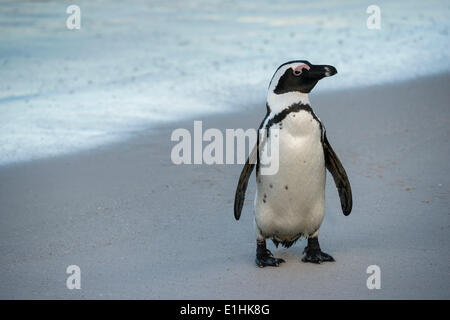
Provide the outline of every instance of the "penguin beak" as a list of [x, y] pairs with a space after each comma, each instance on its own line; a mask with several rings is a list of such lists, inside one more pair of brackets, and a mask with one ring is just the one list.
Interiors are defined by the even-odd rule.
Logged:
[[307, 77], [312, 79], [319, 80], [325, 77], [333, 76], [333, 75], [337, 74], [337, 71], [335, 67], [328, 65], [312, 65], [310, 69], [307, 73]]

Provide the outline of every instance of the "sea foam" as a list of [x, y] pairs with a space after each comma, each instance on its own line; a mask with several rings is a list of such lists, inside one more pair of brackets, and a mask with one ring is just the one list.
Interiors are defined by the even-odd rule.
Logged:
[[0, 10], [1, 25], [0, 39], [0, 165], [62, 154], [90, 148], [122, 139], [162, 121], [174, 121], [185, 118], [194, 118], [207, 113], [234, 112], [264, 104], [267, 87], [272, 74], [278, 65], [288, 60], [305, 59], [313, 63], [334, 65], [339, 72], [338, 76], [322, 81], [315, 91], [339, 90], [405, 80], [450, 70], [449, 37], [449, 3], [444, 1], [377, 1], [381, 14], [381, 30], [369, 30], [366, 25], [368, 4], [364, 1], [311, 1], [307, 4], [299, 1], [183, 1], [76, 1], [81, 9], [81, 30], [66, 29], [67, 3], [3, 1]]

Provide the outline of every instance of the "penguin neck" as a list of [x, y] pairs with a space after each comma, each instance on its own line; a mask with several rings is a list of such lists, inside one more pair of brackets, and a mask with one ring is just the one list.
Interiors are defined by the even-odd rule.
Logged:
[[270, 90], [267, 97], [267, 103], [270, 109], [272, 114], [277, 114], [289, 107], [295, 104], [305, 104], [310, 105], [309, 98], [309, 94], [296, 91], [289, 92], [281, 94], [277, 94]]

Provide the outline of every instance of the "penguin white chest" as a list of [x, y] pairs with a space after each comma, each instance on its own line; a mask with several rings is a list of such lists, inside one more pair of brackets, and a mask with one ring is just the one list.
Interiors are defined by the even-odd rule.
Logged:
[[[259, 146], [263, 149], [270, 141], [273, 135], [279, 134], [279, 168], [277, 173], [273, 175], [259, 175], [257, 179], [257, 191], [255, 201], [255, 222], [259, 232], [266, 237], [272, 237], [282, 241], [290, 241], [301, 236], [310, 236], [318, 230], [323, 220], [325, 208], [325, 180], [326, 176], [324, 155], [322, 143], [322, 130], [320, 122], [309, 111], [302, 110], [290, 113], [278, 123], [272, 125], [271, 128], [280, 130], [270, 130], [267, 144]], [[266, 164], [265, 152], [260, 152], [261, 162]]]

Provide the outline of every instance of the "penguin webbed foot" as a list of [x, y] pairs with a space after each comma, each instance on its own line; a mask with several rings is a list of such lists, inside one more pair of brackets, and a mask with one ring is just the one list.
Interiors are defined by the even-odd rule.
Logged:
[[333, 262], [335, 261], [333, 257], [330, 255], [319, 250], [318, 251], [314, 251], [310, 252], [306, 251], [306, 253], [304, 257], [302, 259], [303, 262], [307, 262], [319, 264], [322, 262]]
[[255, 261], [255, 262], [257, 266], [263, 268], [261, 267], [269, 266], [278, 267], [280, 263], [286, 262], [282, 259], [273, 257], [273, 254], [268, 250], [266, 250], [266, 253], [260, 256], [257, 255]]
[[270, 250], [269, 251], [266, 247], [265, 241], [257, 241], [257, 250], [255, 262], [258, 267], [262, 268], [266, 266], [270, 266], [277, 267], [282, 263], [285, 262], [283, 259], [274, 257]]
[[322, 262], [335, 262], [334, 258], [330, 255], [322, 251], [321, 250], [317, 238], [309, 238], [308, 241], [308, 245], [304, 250], [304, 256], [301, 260], [306, 263], [307, 262], [319, 264]]

